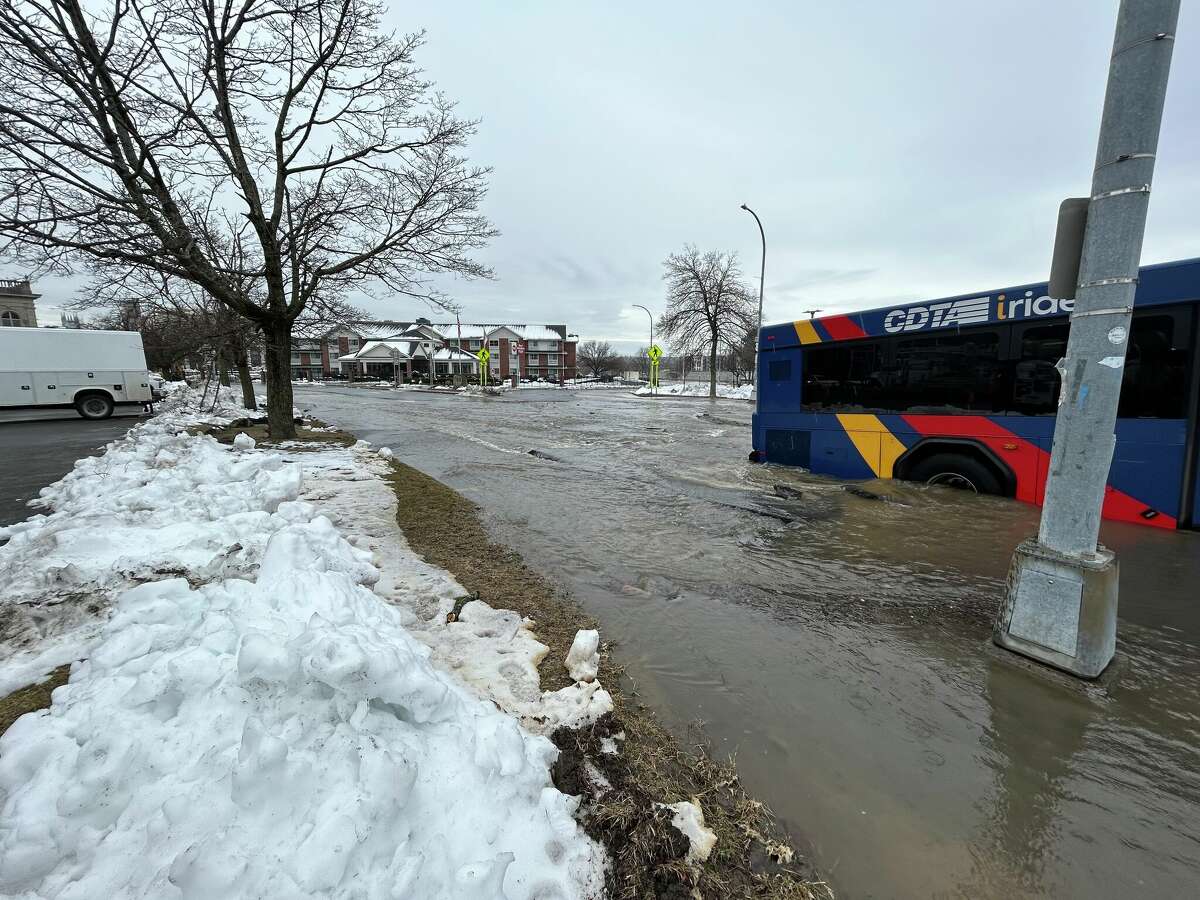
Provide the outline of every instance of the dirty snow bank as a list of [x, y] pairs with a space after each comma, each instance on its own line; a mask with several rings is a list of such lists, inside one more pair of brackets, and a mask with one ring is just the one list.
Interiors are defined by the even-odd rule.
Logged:
[[[376, 468], [388, 463], [368, 447], [293, 453], [229, 447], [182, 433], [183, 412], [141, 426], [45, 492], [55, 512], [6, 529], [9, 544], [0, 548], [1, 596], [42, 615], [84, 593], [114, 594], [110, 621], [62, 631], [54, 661], [36, 641], [24, 653], [25, 672], [83, 656], [49, 710], [23, 716], [0, 740], [0, 893], [24, 898], [289, 896], [467, 898], [598, 897], [606, 858], [573, 819], [577, 801], [552, 788], [549, 771], [556, 749], [482, 697], [498, 692], [529, 723], [584, 722], [612, 706], [598, 682], [541, 694], [532, 660], [545, 651], [516, 614], [468, 602], [459, 623], [444, 622], [459, 586], [407, 550], [393, 521], [384, 529], [390, 492]], [[348, 540], [319, 507], [356, 525]], [[437, 666], [458, 663], [457, 678]]]
[[[709, 386], [707, 382], [688, 382], [662, 385], [657, 390], [658, 395], [700, 397], [709, 397]], [[717, 398], [749, 400], [754, 398], [754, 389], [752, 384], [746, 384], [738, 386], [723, 384], [717, 384]], [[639, 396], [651, 395], [656, 392], [649, 387], [642, 387], [633, 393]]]
[[[613, 708], [613, 699], [594, 675], [555, 691], [542, 691], [537, 667], [549, 651], [535, 636], [536, 623], [511, 610], [494, 608], [482, 600], [465, 601], [455, 618], [447, 619], [457, 600], [468, 593], [445, 570], [428, 564], [411, 550], [396, 524], [396, 496], [383, 479], [391, 472], [389, 457], [361, 440], [354, 447], [299, 454], [306, 472], [302, 498], [312, 501], [337, 524], [352, 544], [371, 551], [382, 576], [374, 591], [406, 611], [409, 631], [431, 649], [435, 664], [452, 673], [479, 696], [517, 718], [531, 731], [548, 735], [561, 726], [576, 728], [592, 723]], [[598, 667], [598, 650], [594, 651], [593, 667]]]

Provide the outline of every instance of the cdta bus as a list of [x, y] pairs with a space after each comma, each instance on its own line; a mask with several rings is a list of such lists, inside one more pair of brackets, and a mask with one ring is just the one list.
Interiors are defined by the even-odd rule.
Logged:
[[[893, 478], [953, 486], [1041, 504], [1045, 489], [1061, 379], [1055, 364], [1065, 356], [1073, 301], [1049, 298], [1045, 282], [912, 304], [762, 327], [759, 336], [758, 400], [753, 420], [753, 459], [850, 479]], [[1200, 409], [1200, 335], [1200, 258], [1143, 267], [1139, 275], [1116, 426], [1116, 444], [1103, 506], [1103, 517], [1164, 528], [1197, 528], [1200, 491], [1198, 480], [1197, 414]]]

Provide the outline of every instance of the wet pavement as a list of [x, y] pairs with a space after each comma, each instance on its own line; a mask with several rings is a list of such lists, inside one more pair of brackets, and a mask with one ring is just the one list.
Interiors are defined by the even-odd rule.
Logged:
[[108, 442], [121, 437], [137, 423], [138, 416], [115, 416], [107, 420], [93, 421], [76, 418], [0, 423], [0, 504], [0, 525], [12, 524], [38, 513], [25, 504], [37, 496], [42, 488], [58, 480], [71, 471], [78, 458], [99, 454]]
[[735, 401], [641, 400], [615, 391], [539, 392], [485, 399], [341, 388], [297, 389], [296, 404], [381, 446], [485, 506], [490, 527], [537, 567], [565, 583], [615, 640], [637, 690], [675, 728], [699, 719], [719, 752], [734, 752], [748, 789], [770, 805], [842, 897], [1195, 897], [1200, 872], [1200, 535], [1107, 523], [1102, 538], [1121, 558], [1121, 616], [1117, 661], [1102, 681], [1088, 686], [1019, 662], [990, 645], [991, 621], [1013, 546], [1036, 529], [1036, 510], [1012, 501], [889, 482], [863, 483], [864, 496], [844, 490], [843, 483], [748, 463], [750, 404]]

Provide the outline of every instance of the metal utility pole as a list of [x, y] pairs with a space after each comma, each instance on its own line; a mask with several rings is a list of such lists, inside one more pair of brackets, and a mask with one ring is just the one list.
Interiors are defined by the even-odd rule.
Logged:
[[760, 232], [761, 245], [759, 298], [757, 319], [758, 327], [755, 337], [755, 352], [754, 356], [755, 376], [755, 389], [757, 394], [758, 387], [759, 349], [760, 336], [763, 320], [763, 299], [765, 276], [765, 256], [766, 252], [765, 233], [760, 218], [753, 210], [743, 203], [740, 208], [753, 216]]
[[1019, 545], [1011, 566], [1006, 597], [993, 634], [997, 644], [1086, 678], [1099, 676], [1115, 652], [1118, 569], [1115, 554], [1097, 544], [1105, 489], [1115, 444], [1114, 431], [1153, 172], [1180, 0], [1122, 0], [1118, 15], [1066, 358], [1058, 363], [1062, 385], [1039, 535]]
[[[653, 314], [651, 312], [647, 307], [637, 304], [633, 304], [634, 307], [641, 309], [647, 313], [650, 324], [650, 342], [648, 350], [654, 346], [653, 330], [654, 326]], [[648, 357], [648, 379], [651, 379], [651, 368]]]

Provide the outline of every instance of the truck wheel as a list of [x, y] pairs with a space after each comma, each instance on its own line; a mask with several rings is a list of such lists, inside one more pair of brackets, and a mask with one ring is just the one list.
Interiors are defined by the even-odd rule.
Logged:
[[80, 416], [86, 419], [93, 420], [106, 419], [112, 415], [114, 410], [114, 402], [109, 396], [97, 393], [92, 393], [79, 398], [76, 402], [76, 408]]
[[958, 488], [982, 494], [1003, 495], [1003, 488], [997, 476], [986, 466], [971, 456], [955, 453], [939, 453], [930, 456], [916, 463], [908, 474], [908, 479], [933, 485], [940, 485]]

